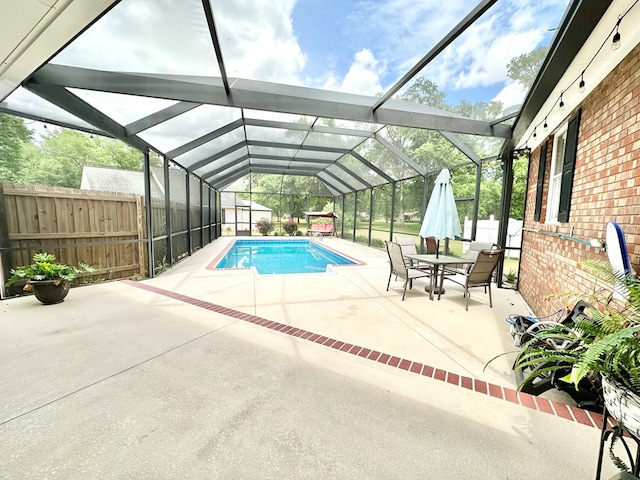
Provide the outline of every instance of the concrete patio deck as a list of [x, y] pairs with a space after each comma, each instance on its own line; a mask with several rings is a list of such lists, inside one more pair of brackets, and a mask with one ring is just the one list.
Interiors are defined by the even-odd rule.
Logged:
[[[481, 289], [474, 290], [466, 313], [461, 287], [448, 282], [442, 301], [430, 301], [420, 280], [401, 302], [401, 282], [393, 282], [390, 291], [385, 291], [388, 274], [387, 253], [338, 239], [324, 239], [324, 245], [360, 260], [365, 265], [337, 268], [335, 274], [255, 276], [251, 270], [215, 271], [206, 268], [231, 239], [222, 237], [157, 278], [141, 282], [118, 281], [73, 289], [63, 304], [45, 307], [29, 296], [0, 302], [0, 479], [58, 478], [63, 479], [183, 479], [585, 479], [594, 477], [599, 438], [599, 416], [516, 392], [510, 356], [501, 357], [484, 370], [485, 362], [499, 353], [514, 349], [505, 319], [508, 314], [527, 311], [517, 292], [494, 288], [494, 309]], [[607, 461], [604, 479], [616, 472]]]

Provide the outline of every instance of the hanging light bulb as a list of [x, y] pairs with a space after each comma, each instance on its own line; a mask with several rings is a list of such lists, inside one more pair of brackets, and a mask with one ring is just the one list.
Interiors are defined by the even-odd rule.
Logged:
[[582, 93], [585, 91], [584, 70], [581, 74], [581, 79], [579, 83], [579, 92]]
[[616, 24], [615, 34], [613, 35], [611, 47], [612, 50], [616, 50], [620, 48], [621, 35], [620, 35], [619, 31], [618, 31], [621, 20], [621, 18], [619, 18]]
[[548, 127], [547, 121], [547, 117], [545, 117], [543, 127], [544, 130], [546, 131]]
[[536, 138], [537, 136], [536, 127], [534, 127], [533, 136], [533, 138]]
[[565, 104], [563, 100], [563, 91], [560, 96], [559, 107], [560, 111], [564, 111], [565, 107]]

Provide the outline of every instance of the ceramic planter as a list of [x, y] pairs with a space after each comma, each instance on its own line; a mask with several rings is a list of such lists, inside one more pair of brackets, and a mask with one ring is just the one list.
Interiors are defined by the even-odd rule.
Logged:
[[30, 280], [29, 284], [34, 294], [39, 301], [46, 305], [59, 303], [62, 302], [68, 293], [70, 288], [70, 281], [58, 279], [56, 280]]

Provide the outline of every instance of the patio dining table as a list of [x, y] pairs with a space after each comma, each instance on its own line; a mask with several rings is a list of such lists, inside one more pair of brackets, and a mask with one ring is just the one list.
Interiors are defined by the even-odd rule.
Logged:
[[[438, 299], [439, 301], [443, 290], [443, 284], [445, 267], [453, 265], [460, 266], [474, 264], [473, 260], [444, 255], [426, 254], [409, 254], [405, 257], [419, 263], [430, 264], [433, 268], [433, 273], [430, 279], [429, 287], [430, 299], [433, 300], [434, 292], [434, 284], [433, 277], [436, 279], [435, 283], [438, 288]], [[438, 286], [438, 275], [440, 275], [440, 281]]]

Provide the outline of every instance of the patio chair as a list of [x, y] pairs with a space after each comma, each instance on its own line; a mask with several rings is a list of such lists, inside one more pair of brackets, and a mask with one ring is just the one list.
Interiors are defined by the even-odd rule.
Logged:
[[387, 287], [387, 291], [389, 290], [391, 279], [393, 275], [404, 280], [403, 289], [403, 295], [402, 300], [404, 300], [406, 295], [407, 284], [409, 284], [409, 288], [412, 289], [412, 281], [417, 278], [427, 277], [431, 277], [431, 270], [422, 270], [407, 264], [403, 253], [402, 247], [398, 244], [393, 242], [387, 241], [386, 243], [390, 266], [390, 272]]
[[465, 299], [466, 299], [465, 308], [468, 312], [469, 295], [469, 288], [476, 287], [485, 287], [485, 294], [488, 287], [489, 299], [489, 305], [492, 309], [492, 304], [491, 283], [494, 271], [503, 254], [504, 250], [500, 249], [485, 249], [478, 251], [475, 263], [471, 265], [471, 268], [465, 272], [458, 272], [454, 275], [443, 277], [448, 280], [463, 286]]
[[407, 258], [406, 255], [414, 255], [418, 254], [415, 242], [413, 238], [409, 237], [400, 237], [396, 236], [396, 243], [401, 246], [403, 254], [405, 258], [405, 263], [414, 268], [422, 270], [432, 270], [432, 266], [424, 264], [421, 266], [420, 262], [410, 258]]
[[[497, 244], [489, 242], [471, 241], [469, 247], [465, 256], [465, 260], [470, 260], [475, 262], [477, 258], [480, 251], [488, 249], [493, 250], [500, 248]], [[445, 268], [445, 275], [465, 274], [469, 272], [473, 265], [474, 264], [465, 264], [467, 265], [455, 266]]]
[[426, 237], [425, 239], [424, 237], [425, 243], [426, 254], [436, 254], [438, 249], [438, 243], [436, 238], [434, 237]]

